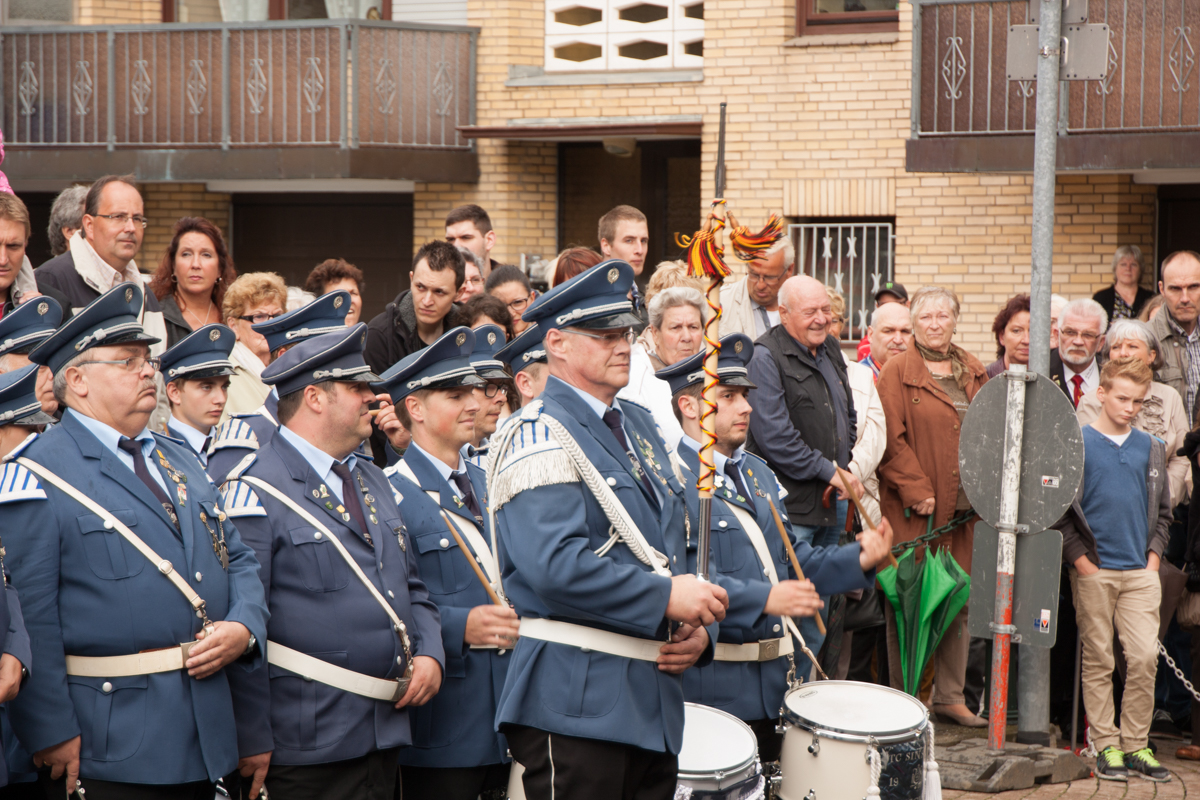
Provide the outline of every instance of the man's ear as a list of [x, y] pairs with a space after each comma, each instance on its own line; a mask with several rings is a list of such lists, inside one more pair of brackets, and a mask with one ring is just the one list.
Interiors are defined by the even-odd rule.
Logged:
[[412, 422], [424, 422], [424, 407], [420, 397], [410, 394], [402, 400]]

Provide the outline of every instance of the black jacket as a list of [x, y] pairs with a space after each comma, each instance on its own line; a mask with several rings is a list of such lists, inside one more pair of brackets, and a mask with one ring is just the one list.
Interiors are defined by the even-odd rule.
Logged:
[[[1114, 285], [1096, 292], [1092, 298], [1103, 307], [1111, 323], [1116, 302], [1116, 290]], [[1154, 296], [1153, 292], [1139, 286], [1137, 290], [1132, 308], [1132, 312], [1135, 317], [1139, 314], [1147, 301]]]
[[167, 333], [167, 348], [172, 347], [184, 338], [193, 332], [192, 328], [188, 325], [173, 295], [169, 294], [159, 300]]
[[[88, 285], [76, 269], [70, 250], [47, 261], [34, 271], [39, 291], [54, 297], [62, 303], [65, 311], [84, 307], [101, 295], [97, 290]], [[162, 312], [159, 302], [152, 292], [146, 291], [144, 300], [146, 312]], [[54, 290], [59, 294], [50, 294]]]

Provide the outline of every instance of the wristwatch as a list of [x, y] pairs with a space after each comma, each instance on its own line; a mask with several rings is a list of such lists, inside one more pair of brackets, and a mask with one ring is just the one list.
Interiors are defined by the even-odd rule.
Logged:
[[257, 646], [257, 640], [255, 636], [251, 633], [246, 649], [242, 655], [245, 656], [249, 655], [254, 652]]

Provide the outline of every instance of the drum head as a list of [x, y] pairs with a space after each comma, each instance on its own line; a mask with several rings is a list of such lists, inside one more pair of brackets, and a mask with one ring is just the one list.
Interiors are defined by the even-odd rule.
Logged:
[[752, 730], [744, 722], [725, 712], [707, 706], [685, 702], [685, 722], [682, 748], [678, 758], [678, 770], [681, 777], [688, 774], [705, 775], [720, 771], [724, 773], [734, 772], [753, 762], [757, 754], [757, 743]]
[[841, 733], [859, 737], [868, 736], [885, 737], [918, 730], [926, 724], [928, 714], [922, 703], [906, 694], [887, 687], [851, 681], [823, 681], [802, 685], [788, 692], [784, 697], [785, 714], [789, 720], [808, 728], [834, 734]]

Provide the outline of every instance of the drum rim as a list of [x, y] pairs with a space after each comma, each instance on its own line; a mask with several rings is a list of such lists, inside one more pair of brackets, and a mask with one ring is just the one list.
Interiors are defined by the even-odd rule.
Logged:
[[[785, 694], [780, 713], [784, 722], [829, 739], [859, 743], [865, 743], [872, 740], [880, 744], [891, 744], [906, 741], [919, 736], [928, 728], [929, 712], [920, 701], [893, 688], [876, 684], [862, 684], [852, 681], [821, 681], [814, 684], [806, 684], [789, 690]], [[915, 726], [867, 733], [839, 728], [815, 722], [796, 713], [787, 703], [787, 697], [797, 691], [822, 684], [857, 685], [867, 685], [876, 690], [881, 690], [901, 696], [916, 703], [920, 707], [922, 715], [920, 720]]]
[[[725, 717], [739, 725], [748, 735], [754, 747], [750, 758], [727, 769], [721, 770], [708, 770], [701, 772], [686, 770], [681, 766], [677, 767], [677, 774], [681, 779], [692, 780], [713, 780], [715, 775], [718, 790], [729, 788], [748, 778], [761, 773], [761, 768], [757, 745], [757, 739], [749, 725], [739, 718], [721, 709], [699, 703], [685, 702], [685, 707], [690, 706], [703, 709], [707, 712], [714, 712]], [[723, 780], [731, 776], [740, 776], [747, 772], [745, 777], [726, 785]]]

